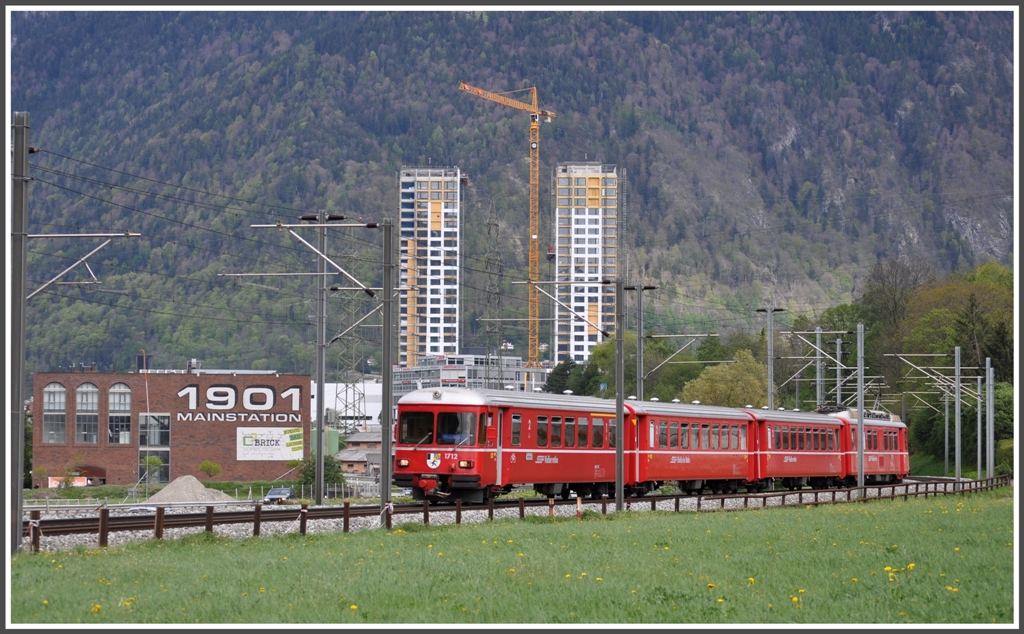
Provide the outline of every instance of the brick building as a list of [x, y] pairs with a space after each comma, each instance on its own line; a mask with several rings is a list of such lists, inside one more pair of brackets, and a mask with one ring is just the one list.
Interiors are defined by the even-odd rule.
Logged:
[[214, 479], [229, 481], [271, 480], [288, 471], [287, 461], [307, 457], [310, 428], [310, 376], [257, 371], [200, 370], [197, 364], [186, 371], [141, 371], [137, 373], [64, 372], [35, 374], [33, 381], [33, 486], [50, 487], [70, 470], [78, 473], [80, 484], [136, 484], [142, 478], [147, 457], [160, 458], [160, 465], [151, 476], [151, 482], [168, 482], [185, 475], [208, 479], [198, 468], [205, 460], [221, 465], [222, 471]]

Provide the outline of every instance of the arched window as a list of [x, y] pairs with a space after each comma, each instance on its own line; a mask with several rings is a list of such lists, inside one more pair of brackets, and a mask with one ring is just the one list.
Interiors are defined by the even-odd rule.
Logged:
[[127, 384], [117, 383], [110, 387], [108, 395], [108, 444], [131, 444], [131, 389]]
[[43, 443], [50, 444], [61, 444], [66, 443], [66, 389], [61, 383], [50, 383], [44, 387], [43, 394]]
[[99, 388], [91, 383], [84, 383], [77, 388], [76, 395], [76, 434], [75, 439], [76, 443], [97, 444], [98, 438]]

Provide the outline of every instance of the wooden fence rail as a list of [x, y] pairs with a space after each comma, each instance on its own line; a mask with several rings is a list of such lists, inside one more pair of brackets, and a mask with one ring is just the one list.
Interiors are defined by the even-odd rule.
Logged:
[[[375, 506], [352, 507], [348, 501], [342, 505], [310, 508], [303, 503], [298, 513], [293, 509], [265, 509], [258, 503], [252, 510], [214, 512], [215, 506], [207, 505], [204, 512], [166, 514], [164, 506], [157, 506], [152, 516], [110, 516], [110, 508], [100, 508], [97, 518], [55, 519], [40, 519], [40, 510], [31, 510], [29, 519], [23, 522], [23, 536], [28, 537], [33, 552], [39, 552], [41, 535], [96, 534], [99, 547], [107, 547], [109, 533], [119, 531], [152, 530], [156, 539], [162, 539], [166, 528], [190, 528], [203, 526], [206, 532], [213, 532], [215, 525], [252, 523], [254, 536], [259, 536], [264, 522], [298, 522], [300, 534], [306, 535], [308, 520], [343, 519], [343, 532], [349, 532], [351, 518], [384, 515], [382, 524], [390, 531], [393, 515], [421, 513], [423, 523], [429, 525], [431, 510], [441, 511], [424, 500], [422, 504], [389, 505], [384, 514]], [[920, 482], [866, 486], [839, 490], [781, 491], [727, 495], [696, 496], [696, 512], [714, 512], [723, 510], [760, 509], [779, 506], [804, 506], [901, 498], [958, 494], [987, 490], [1010, 485], [1010, 476], [1005, 475], [974, 481], [954, 481]], [[554, 506], [570, 504], [577, 506], [577, 514], [581, 514], [581, 500], [560, 500], [540, 498], [529, 502], [519, 497], [516, 501], [500, 502], [490, 499], [486, 506], [489, 520], [493, 520], [495, 509], [518, 509], [520, 519], [525, 519], [527, 506], [548, 506], [548, 516], [554, 516]], [[657, 510], [659, 502], [674, 501], [674, 512], [680, 512], [680, 500], [689, 496], [645, 496], [652, 511]], [[461, 524], [463, 507], [460, 499], [454, 506], [455, 524]], [[609, 498], [605, 494], [600, 500], [601, 514], [607, 514]], [[625, 510], [630, 510], [633, 502], [642, 498], [628, 498]], [[742, 500], [742, 506], [726, 503], [731, 500]]]

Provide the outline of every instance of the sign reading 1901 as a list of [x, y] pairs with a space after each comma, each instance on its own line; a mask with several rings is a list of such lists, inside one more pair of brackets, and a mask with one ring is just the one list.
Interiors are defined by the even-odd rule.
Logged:
[[[300, 408], [302, 391], [301, 386], [292, 386], [277, 395], [273, 386], [251, 386], [242, 390], [240, 400], [238, 387], [231, 385], [214, 385], [206, 388], [201, 408], [214, 411], [207, 413], [193, 411], [200, 408], [200, 387], [194, 384], [185, 387], [176, 393], [178, 397], [188, 398], [188, 412], [178, 412], [177, 421], [272, 422], [301, 422]], [[290, 400], [291, 413], [270, 413], [279, 397], [287, 405]], [[240, 406], [244, 411], [227, 411], [236, 409]]]

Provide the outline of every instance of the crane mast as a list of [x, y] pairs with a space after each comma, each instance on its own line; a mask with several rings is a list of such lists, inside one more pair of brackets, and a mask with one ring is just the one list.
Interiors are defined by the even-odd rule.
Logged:
[[529, 213], [529, 236], [528, 276], [530, 283], [528, 287], [528, 355], [526, 367], [539, 367], [538, 343], [539, 339], [539, 293], [535, 284], [539, 279], [539, 136], [541, 116], [548, 122], [556, 116], [554, 111], [539, 110], [536, 86], [529, 88], [532, 103], [527, 103], [463, 83], [460, 83], [460, 90], [503, 105], [525, 111], [530, 114], [529, 138], [530, 142]]

